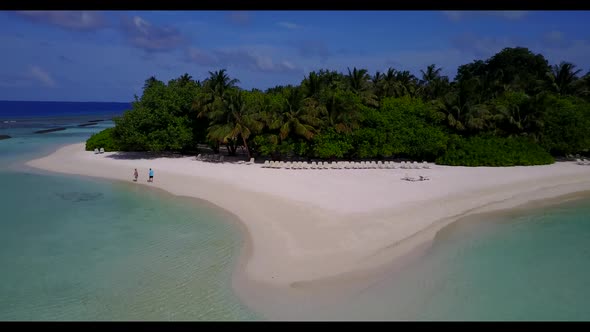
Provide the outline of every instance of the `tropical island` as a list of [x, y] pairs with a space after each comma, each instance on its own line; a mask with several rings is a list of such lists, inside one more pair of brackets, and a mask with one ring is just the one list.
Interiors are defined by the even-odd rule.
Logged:
[[194, 154], [199, 151], [199, 144], [206, 144], [217, 154], [223, 147], [231, 157], [241, 147], [249, 157], [261, 157], [283, 160], [297, 159], [340, 160], [382, 159], [395, 158], [432, 161], [442, 165], [501, 166], [551, 164], [555, 158], [576, 154], [587, 154], [590, 148], [590, 73], [580, 77], [580, 70], [573, 64], [565, 62], [551, 66], [542, 54], [535, 54], [526, 48], [506, 48], [485, 61], [479, 60], [460, 66], [454, 81], [440, 74], [442, 69], [433, 64], [422, 70], [420, 79], [407, 71], [392, 69], [370, 75], [366, 69], [349, 68], [346, 74], [328, 70], [321, 70], [309, 73], [298, 86], [278, 86], [263, 91], [256, 89], [246, 91], [238, 87], [239, 80], [230, 77], [224, 69], [210, 73], [204, 81], [195, 81], [187, 73], [166, 83], [151, 77], [145, 83], [142, 97], [136, 97], [131, 110], [115, 120], [116, 127], [101, 132], [87, 141], [86, 150], [103, 147], [107, 151], [171, 151]]
[[[546, 205], [565, 196], [590, 192], [590, 166], [559, 159], [570, 154], [587, 154], [590, 144], [589, 74], [582, 77], [572, 64], [564, 63], [551, 67], [543, 57], [523, 48], [509, 48], [488, 59], [461, 66], [454, 81], [440, 75], [440, 69], [430, 65], [419, 80], [406, 71], [390, 70], [370, 76], [366, 70], [352, 68], [347, 74], [323, 70], [309, 74], [299, 86], [282, 86], [263, 91], [243, 91], [225, 70], [213, 72], [202, 83], [184, 75], [165, 84], [152, 77], [146, 81], [142, 97], [136, 97], [133, 108], [114, 120], [116, 125], [91, 137], [88, 142], [64, 146], [47, 156], [26, 163], [30, 166], [55, 172], [116, 180], [132, 186], [159, 188], [174, 195], [201, 199], [227, 212], [228, 218], [238, 220], [246, 240], [233, 280], [234, 289], [247, 305], [276, 319], [301, 318], [287, 308], [307, 306], [321, 296], [337, 301], [337, 296], [366, 288], [393, 264], [427, 247], [440, 229], [464, 217], [516, 208], [539, 201]], [[264, 168], [262, 164], [232, 162], [212, 163], [196, 160], [195, 154], [207, 149], [230, 156], [239, 154], [243, 146], [243, 157], [272, 160], [398, 160], [429, 161], [430, 169], [333, 169], [320, 171]], [[431, 181], [409, 182], [400, 180], [405, 173], [428, 176]], [[146, 182], [148, 169], [155, 170], [155, 182]], [[133, 169], [139, 170], [139, 181], [132, 182]], [[105, 153], [91, 152], [104, 147]]]

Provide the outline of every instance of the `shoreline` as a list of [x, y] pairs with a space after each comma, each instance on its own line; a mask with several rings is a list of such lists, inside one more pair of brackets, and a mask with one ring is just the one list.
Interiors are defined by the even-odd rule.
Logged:
[[[120, 181], [131, 182], [132, 167], [142, 168], [139, 184], [155, 187], [176, 196], [196, 198], [222, 210], [224, 215], [235, 217], [244, 239], [232, 278], [235, 291], [245, 304], [260, 313], [266, 312], [271, 319], [290, 319], [281, 315], [282, 308], [296, 302], [308, 304], [322, 297], [334, 300], [375, 281], [378, 275], [429, 247], [437, 232], [448, 225], [471, 216], [514, 209], [535, 201], [552, 200], [575, 193], [590, 191], [590, 168], [568, 163], [538, 166], [503, 168], [472, 168], [437, 166], [430, 170], [338, 170], [306, 171], [261, 169], [260, 165], [208, 164], [184, 158], [126, 158], [124, 153], [106, 153], [98, 156], [84, 150], [84, 143], [65, 145], [47, 156], [27, 162], [28, 166], [47, 171]], [[398, 179], [405, 173], [430, 175], [433, 180], [420, 183], [407, 183]], [[155, 183], [143, 183], [146, 166], [156, 169]], [[361, 193], [350, 192], [348, 187], [360, 189]], [[486, 180], [484, 184], [474, 183], [474, 179]], [[468, 175], [464, 180], [461, 171]]]

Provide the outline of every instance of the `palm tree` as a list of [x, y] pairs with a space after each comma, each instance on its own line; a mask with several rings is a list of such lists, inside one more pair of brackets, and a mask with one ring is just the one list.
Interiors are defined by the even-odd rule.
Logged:
[[324, 102], [323, 107], [319, 108], [320, 111], [324, 118], [325, 123], [334, 128], [339, 132], [349, 133], [354, 129], [358, 128], [361, 120], [361, 111], [360, 106], [362, 102], [361, 98], [356, 94], [351, 91], [338, 90], [327, 90], [322, 99]]
[[226, 144], [231, 154], [235, 154], [235, 143], [241, 138], [249, 158], [251, 158], [251, 153], [247, 141], [252, 133], [260, 131], [264, 125], [259, 119], [259, 115], [253, 110], [249, 108], [243, 97], [244, 92], [237, 90], [231, 90], [231, 93], [227, 93], [224, 102], [223, 107], [216, 109], [209, 113], [211, 124], [208, 136], [211, 140]]
[[382, 99], [384, 97], [384, 93], [383, 84], [385, 76], [384, 74], [378, 71], [376, 71], [375, 75], [371, 78], [373, 93], [377, 96], [378, 100]]
[[[236, 79], [231, 79], [226, 73], [226, 69], [213, 72], [209, 72], [209, 77], [203, 82], [203, 87], [193, 102], [192, 108], [197, 112], [197, 118], [205, 117], [212, 118], [217, 118], [226, 113], [226, 104], [227, 94], [232, 90], [238, 89], [236, 85], [240, 81]], [[212, 123], [208, 136], [215, 144], [213, 149], [217, 150], [220, 142], [224, 142], [223, 133], [226, 131], [220, 127], [221, 123], [218, 121]]]
[[316, 98], [318, 97], [322, 87], [322, 83], [320, 79], [320, 78], [316, 72], [312, 72], [306, 77], [305, 77], [301, 85], [304, 90], [304, 93], [305, 97], [310, 98]]
[[178, 82], [180, 86], [185, 86], [191, 82], [192, 80], [192, 76], [191, 76], [187, 73], [186, 73], [179, 77]]
[[390, 67], [384, 75], [382, 81], [382, 86], [383, 96], [386, 97], [393, 97], [397, 96], [398, 86], [399, 82], [397, 80], [397, 71], [394, 69]]
[[436, 68], [436, 64], [430, 64], [426, 69], [426, 71], [422, 70], [421, 69], [422, 79], [421, 84], [428, 85], [437, 79], [440, 78], [440, 73], [442, 69], [443, 68]]
[[425, 69], [427, 71], [421, 70], [422, 78], [419, 83], [421, 87], [422, 91], [421, 91], [426, 99], [434, 99], [438, 97], [442, 92], [440, 91], [448, 80], [448, 78], [439, 76], [442, 68], [436, 68], [436, 64], [431, 64]]
[[321, 124], [321, 120], [318, 116], [318, 109], [317, 105], [311, 105], [313, 99], [302, 99], [298, 89], [290, 89], [283, 92], [283, 109], [275, 112], [267, 117], [267, 124], [270, 129], [279, 129], [279, 139], [284, 140], [292, 133], [310, 140], [317, 131], [317, 127]]
[[566, 62], [562, 62], [558, 65], [554, 65], [551, 70], [548, 74], [550, 87], [558, 94], [570, 94], [574, 93], [574, 84], [578, 79], [577, 75], [581, 72], [581, 69], [575, 70], [576, 65]]
[[219, 110], [223, 105], [226, 93], [232, 89], [238, 88], [235, 86], [240, 81], [236, 79], [231, 79], [226, 73], [226, 69], [213, 72], [209, 72], [209, 78], [205, 80], [202, 90], [193, 103], [193, 108], [198, 109], [198, 117], [206, 116], [208, 112], [214, 111], [215, 109]]
[[397, 91], [396, 92], [397, 96], [404, 96], [408, 95], [414, 97], [418, 91], [418, 82], [417, 78], [408, 71], [398, 71], [395, 78], [397, 82], [396, 87]]
[[349, 88], [360, 96], [365, 104], [374, 106], [378, 106], [377, 105], [376, 95], [371, 92], [370, 86], [371, 78], [366, 69], [357, 69], [355, 66], [352, 71], [348, 67], [348, 74], [346, 77]]
[[158, 80], [155, 76], [151, 76], [145, 81], [143, 89], [147, 89], [153, 86], [158, 83], [162, 83], [162, 82]]
[[366, 89], [368, 81], [371, 79], [366, 69], [362, 69], [358, 70], [355, 66], [352, 71], [348, 67], [348, 75], [346, 76], [348, 83], [349, 87], [355, 92], [359, 92]]

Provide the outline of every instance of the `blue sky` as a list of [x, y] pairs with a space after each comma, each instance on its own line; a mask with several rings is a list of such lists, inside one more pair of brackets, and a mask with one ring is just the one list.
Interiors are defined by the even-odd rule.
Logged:
[[280, 84], [298, 84], [309, 71], [325, 68], [346, 72], [347, 67], [367, 68], [371, 73], [392, 67], [419, 75], [420, 70], [433, 63], [443, 68], [443, 73], [453, 78], [459, 65], [478, 59], [485, 59], [506, 47], [523, 46], [543, 55], [553, 64], [563, 61], [573, 62], [585, 73], [590, 70], [590, 11], [490, 11], [484, 12], [452, 11], [215, 11], [53, 12], [6, 12], [0, 12], [0, 100], [111, 101], [131, 101], [135, 93], [139, 95], [144, 82], [151, 74], [165, 81], [187, 73], [198, 79], [205, 79], [210, 71], [226, 68], [230, 76], [240, 79], [240, 87], [265, 89]]

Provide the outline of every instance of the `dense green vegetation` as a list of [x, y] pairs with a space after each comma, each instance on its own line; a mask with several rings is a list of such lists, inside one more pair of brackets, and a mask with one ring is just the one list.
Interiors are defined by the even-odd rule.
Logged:
[[113, 138], [112, 133], [114, 130], [114, 128], [109, 128], [93, 135], [87, 140], [86, 145], [86, 150], [91, 151], [97, 149], [104, 148], [106, 152], [117, 151], [121, 150], [119, 146], [117, 141]]
[[187, 74], [165, 83], [152, 77], [147, 80], [141, 97], [136, 97], [131, 110], [115, 120], [115, 128], [95, 136], [88, 141], [87, 148], [92, 149], [100, 143], [107, 149], [143, 151], [163, 151], [196, 152], [198, 144], [208, 144], [215, 152], [225, 148], [231, 156], [241, 147], [252, 157], [266, 156], [278, 159], [292, 158], [351, 159], [376, 158], [403, 158], [434, 161], [451, 165], [527, 165], [552, 163], [552, 156], [589, 152], [590, 148], [590, 73], [582, 77], [573, 64], [564, 62], [551, 67], [545, 58], [524, 48], [506, 48], [489, 59], [476, 61], [459, 67], [454, 81], [441, 74], [441, 69], [432, 64], [422, 71], [419, 78], [406, 71], [392, 69], [371, 75], [364, 69], [348, 69], [346, 73], [324, 70], [309, 73], [298, 86], [279, 86], [263, 91], [255, 89], [247, 91], [238, 87], [239, 81], [230, 77], [225, 70], [211, 72], [204, 81], [196, 81]]
[[510, 138], [496, 137], [481, 137], [479, 136], [464, 138], [457, 136], [455, 140], [451, 142], [445, 154], [437, 159], [436, 163], [445, 165], [460, 166], [501, 166], [534, 165], [549, 164], [554, 162], [553, 157], [541, 147], [528, 138], [524, 137], [514, 137]]

